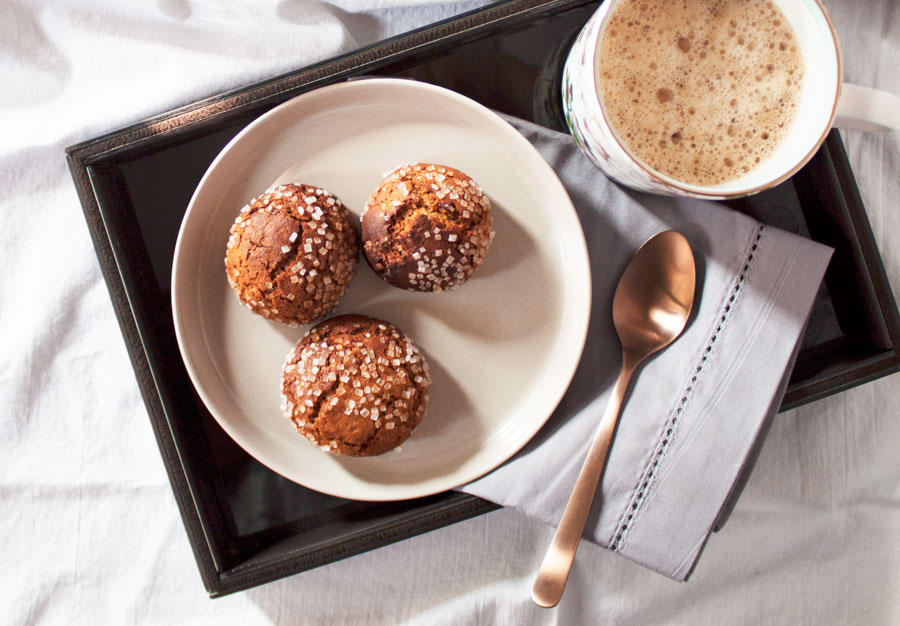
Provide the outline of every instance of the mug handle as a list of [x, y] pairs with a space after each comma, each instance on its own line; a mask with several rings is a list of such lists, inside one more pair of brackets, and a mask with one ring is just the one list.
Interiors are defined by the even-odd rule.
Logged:
[[900, 130], [900, 97], [890, 93], [854, 84], [844, 83], [842, 89], [833, 126], [837, 128], [860, 130], [872, 132], [890, 132]]

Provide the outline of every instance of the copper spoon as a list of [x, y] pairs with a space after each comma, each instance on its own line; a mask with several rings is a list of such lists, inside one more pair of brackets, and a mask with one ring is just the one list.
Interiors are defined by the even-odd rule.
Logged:
[[562, 596], [575, 555], [605, 462], [609, 446], [630, 380], [637, 366], [649, 356], [667, 346], [681, 334], [691, 311], [695, 287], [695, 264], [690, 246], [684, 236], [675, 231], [664, 231], [651, 238], [636, 252], [621, 276], [613, 300], [613, 321], [623, 349], [623, 364], [597, 432], [553, 539], [539, 571], [532, 590], [532, 598], [537, 605], [548, 608], [555, 606]]

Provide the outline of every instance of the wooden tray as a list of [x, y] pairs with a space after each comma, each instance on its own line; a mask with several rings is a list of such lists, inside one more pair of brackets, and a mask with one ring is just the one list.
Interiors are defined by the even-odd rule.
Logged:
[[[169, 291], [172, 256], [181, 219], [197, 183], [219, 150], [248, 123], [280, 102], [322, 85], [368, 75], [405, 76], [449, 87], [500, 111], [564, 130], [559, 99], [560, 71], [568, 45], [598, 4], [580, 1], [512, 0], [448, 20], [335, 59], [167, 112], [124, 129], [69, 147], [66, 153], [100, 263], [204, 583], [211, 596], [219, 596], [308, 569], [493, 510], [497, 505], [455, 491], [417, 500], [386, 503], [365, 503], [338, 499], [307, 490], [262, 467], [226, 436], [199, 401], [182, 363], [174, 335]], [[809, 236], [836, 249], [812, 316], [782, 408], [790, 408], [898, 370], [899, 364], [900, 319], [839, 134], [833, 132], [815, 158], [794, 179], [770, 191], [732, 205], [768, 223]]]

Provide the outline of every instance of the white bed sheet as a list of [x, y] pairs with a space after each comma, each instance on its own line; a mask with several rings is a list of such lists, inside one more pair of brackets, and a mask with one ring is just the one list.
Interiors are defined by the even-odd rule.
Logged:
[[[0, 427], [4, 432], [0, 471], [0, 558], [5, 568], [0, 593], [0, 623], [281, 624], [545, 624], [900, 623], [900, 377], [889, 377], [779, 416], [744, 494], [725, 529], [712, 537], [690, 583], [676, 583], [589, 544], [582, 545], [562, 606], [549, 612], [534, 607], [529, 598], [531, 579], [551, 535], [550, 527], [503, 510], [220, 600], [207, 599], [164, 470], [64, 160], [64, 147], [195, 99], [261, 79], [483, 4], [368, 0], [215, 3], [185, 0], [117, 3], [7, 2], [0, 4], [0, 206], [2, 210], [0, 282]], [[846, 80], [900, 93], [900, 6], [892, 0], [826, 0], [843, 44]], [[845, 141], [891, 282], [900, 287], [900, 136], [845, 132]]]

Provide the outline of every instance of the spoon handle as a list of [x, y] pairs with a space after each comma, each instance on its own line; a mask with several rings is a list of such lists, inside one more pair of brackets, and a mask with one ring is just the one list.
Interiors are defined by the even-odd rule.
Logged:
[[532, 590], [532, 600], [541, 607], [550, 608], [558, 603], [563, 593], [575, 555], [594, 497], [605, 462], [608, 450], [628, 385], [636, 364], [626, 354], [620, 373], [590, 449], [578, 477], [553, 539], [541, 565]]

